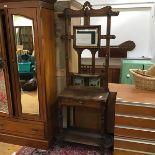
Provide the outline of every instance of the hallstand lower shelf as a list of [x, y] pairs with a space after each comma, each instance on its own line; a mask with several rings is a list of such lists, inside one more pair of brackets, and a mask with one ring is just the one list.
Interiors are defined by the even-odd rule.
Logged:
[[102, 142], [101, 139], [101, 135], [99, 133], [95, 133], [86, 131], [83, 131], [79, 129], [72, 128], [70, 129], [64, 128], [63, 131], [63, 136], [64, 134], [63, 139], [65, 141], [73, 142], [77, 143], [96, 146], [100, 146], [101, 142]]
[[112, 147], [113, 143], [113, 136], [109, 134], [104, 134], [104, 137], [102, 137], [100, 133], [93, 132], [89, 132], [85, 130], [83, 132], [82, 129], [77, 128], [79, 129], [74, 128], [70, 127], [72, 128], [67, 129], [69, 128], [64, 128], [63, 131], [63, 141], [76, 143], [88, 145], [98, 147], [100, 147], [103, 142], [104, 139], [104, 147], [105, 149], [110, 148]]

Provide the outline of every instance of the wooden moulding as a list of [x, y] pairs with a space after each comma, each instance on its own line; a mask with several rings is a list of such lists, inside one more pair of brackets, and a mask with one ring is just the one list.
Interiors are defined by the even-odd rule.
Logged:
[[[130, 155], [132, 154], [133, 155], [139, 155], [137, 154], [132, 153], [135, 152], [143, 152], [143, 155], [152, 154], [154, 154], [155, 150], [155, 148], [154, 141], [150, 141], [142, 140], [142, 138], [139, 142], [138, 140], [140, 139], [129, 138], [125, 137], [126, 138], [122, 137], [115, 137], [115, 149], [129, 150], [130, 151]], [[123, 155], [125, 155], [124, 153]]]
[[52, 0], [1, 0], [0, 3], [0, 8], [8, 8], [6, 9], [13, 8], [30, 8], [34, 7], [33, 8], [37, 7], [41, 7], [50, 9], [54, 9], [54, 2], [56, 1]]
[[84, 4], [82, 9], [80, 10], [75, 10], [68, 8], [67, 7], [64, 11], [64, 14], [69, 17], [83, 17], [87, 16], [91, 17], [104, 16], [117, 16], [119, 15], [119, 11], [112, 11], [112, 8], [109, 6], [104, 7], [100, 9], [93, 9], [91, 4], [90, 4], [87, 0]]
[[0, 133], [0, 138], [2, 142], [15, 144], [23, 146], [28, 146], [32, 147], [32, 146], [36, 148], [45, 149], [49, 148], [49, 142], [47, 140], [41, 139], [43, 140], [31, 138], [26, 138], [22, 136], [17, 136], [9, 134], [6, 134]]
[[[117, 46], [110, 46], [110, 57], [117, 58], [127, 58], [127, 53], [128, 51], [132, 51], [135, 47], [136, 46], [134, 42], [132, 41], [126, 41]], [[101, 46], [101, 49], [98, 54], [99, 57], [105, 57], [106, 55], [106, 48], [105, 46]]]
[[[16, 2], [29, 1], [33, 1], [31, 0], [1, 0], [1, 3], [6, 2]], [[53, 4], [53, 3], [57, 1], [55, 0], [32, 0], [35, 1], [41, 1]]]

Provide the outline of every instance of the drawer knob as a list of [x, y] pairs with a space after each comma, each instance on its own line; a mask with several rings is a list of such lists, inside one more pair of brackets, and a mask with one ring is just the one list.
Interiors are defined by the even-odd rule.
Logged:
[[83, 105], [84, 103], [85, 102], [79, 101], [79, 104]]
[[5, 124], [0, 124], [1, 129], [4, 125]]
[[127, 74], [126, 77], [129, 78], [130, 78], [130, 74]]
[[33, 134], [34, 133], [38, 132], [38, 129], [32, 129]]

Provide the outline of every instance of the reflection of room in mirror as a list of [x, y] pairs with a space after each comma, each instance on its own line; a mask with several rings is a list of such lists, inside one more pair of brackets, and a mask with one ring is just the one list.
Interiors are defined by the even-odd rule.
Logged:
[[97, 46], [98, 44], [98, 30], [97, 28], [89, 29], [78, 29], [77, 27], [76, 32], [76, 46]]
[[21, 89], [21, 97], [22, 109], [22, 113], [38, 114], [39, 114], [38, 98], [38, 92], [37, 90], [31, 91], [22, 91]]
[[8, 110], [8, 104], [7, 99], [6, 88], [5, 84], [4, 73], [2, 68], [0, 68], [0, 112], [5, 113], [9, 114], [7, 113], [9, 113]]
[[33, 30], [33, 22], [32, 20], [21, 16], [15, 15], [13, 15], [14, 26], [15, 36], [16, 48], [17, 52], [19, 49], [22, 53], [23, 50], [27, 50], [30, 53], [34, 52], [33, 51], [33, 46], [34, 42], [33, 37], [34, 39]]
[[33, 24], [33, 20], [27, 18], [22, 16], [14, 15], [13, 16], [13, 22], [14, 26], [16, 50], [17, 62], [19, 76], [19, 80], [21, 88], [21, 99], [22, 113], [31, 114], [39, 114], [39, 108], [38, 93], [37, 88], [36, 69], [36, 61], [35, 57], [34, 40]]

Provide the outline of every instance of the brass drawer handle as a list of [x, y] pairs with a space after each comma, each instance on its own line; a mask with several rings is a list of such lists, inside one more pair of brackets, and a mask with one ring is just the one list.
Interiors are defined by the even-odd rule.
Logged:
[[34, 133], [36, 133], [40, 130], [36, 129], [32, 129], [33, 134]]
[[4, 125], [5, 124], [0, 124], [1, 129]]
[[79, 104], [82, 105], [85, 103], [81, 101], [80, 102], [79, 100]]

